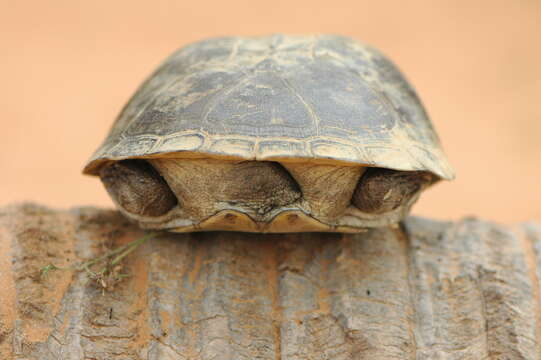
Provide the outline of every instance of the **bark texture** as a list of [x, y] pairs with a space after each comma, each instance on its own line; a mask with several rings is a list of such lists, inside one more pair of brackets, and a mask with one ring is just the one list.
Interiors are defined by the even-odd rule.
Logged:
[[146, 243], [125, 259], [121, 271], [130, 275], [111, 289], [104, 289], [84, 272], [62, 270], [49, 272], [45, 278], [39, 275], [40, 269], [50, 263], [63, 267], [101, 255], [106, 249], [124, 244], [144, 234], [114, 211], [89, 208], [55, 211], [37, 205], [26, 204], [0, 208], [0, 359], [193, 360], [265, 359], [274, 360], [427, 359], [540, 359], [540, 332], [541, 226], [531, 223], [507, 227], [472, 218], [453, 223], [410, 217], [400, 229], [383, 228], [360, 234], [274, 234], [220, 233], [164, 234]]

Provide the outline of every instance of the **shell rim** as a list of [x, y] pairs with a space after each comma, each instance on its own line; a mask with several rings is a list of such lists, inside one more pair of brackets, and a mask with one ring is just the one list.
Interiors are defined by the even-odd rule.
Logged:
[[[227, 160], [303, 162], [312, 162], [355, 166], [359, 165], [386, 168], [404, 171], [428, 171], [442, 179], [451, 180], [455, 179], [455, 173], [442, 150], [438, 148], [427, 149], [423, 144], [415, 143], [406, 148], [402, 148], [372, 144], [361, 145], [320, 136], [307, 139], [297, 140], [283, 137], [265, 138], [259, 138], [243, 136], [218, 136], [193, 132], [168, 136], [124, 136], [120, 142], [107, 146], [107, 141], [103, 144], [87, 163], [83, 170], [84, 174], [97, 176], [101, 168], [108, 163], [127, 159], [168, 157], [175, 158], [211, 158]], [[279, 152], [262, 148], [261, 144], [274, 142], [295, 146], [301, 146], [302, 150], [295, 153], [290, 148]], [[377, 152], [383, 150], [389, 150], [400, 157], [400, 161], [386, 159]], [[318, 154], [314, 149], [314, 145], [331, 146], [332, 153], [326, 155]], [[202, 140], [200, 144], [183, 143], [181, 139], [196, 136]], [[174, 148], [166, 146], [167, 139], [178, 138]], [[130, 145], [135, 143], [138, 148], [127, 151]], [[425, 156], [415, 156], [415, 152], [423, 151]], [[427, 152], [434, 160], [427, 161]], [[252, 143], [251, 149], [246, 147], [246, 143]]]

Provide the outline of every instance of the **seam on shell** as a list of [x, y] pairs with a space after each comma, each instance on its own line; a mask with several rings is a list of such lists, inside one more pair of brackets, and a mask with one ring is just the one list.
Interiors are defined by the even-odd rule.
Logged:
[[274, 71], [277, 75], [279, 79], [283, 82], [291, 93], [300, 100], [303, 105], [308, 113], [309, 113], [311, 118], [314, 122], [316, 132], [316, 136], [320, 136], [320, 119], [316, 112], [310, 104], [290, 82], [290, 81], [282, 76], [276, 71]]
[[[301, 152], [293, 156], [308, 158], [321, 158], [314, 153], [314, 146], [322, 141], [330, 145], [342, 145], [351, 147], [355, 152], [355, 156], [343, 157], [335, 156], [321, 157], [335, 160], [370, 165], [386, 165], [369, 150], [374, 147], [387, 149], [405, 155], [412, 160], [409, 166], [404, 166], [402, 170], [414, 169], [431, 171], [444, 178], [453, 178], [454, 174], [442, 151], [432, 149], [430, 153], [436, 158], [436, 162], [432, 161], [428, 163], [420, 159], [409, 151], [408, 148], [393, 147], [386, 144], [371, 143], [363, 144], [345, 140], [339, 141], [334, 138], [319, 136], [308, 137], [303, 140], [293, 140], [287, 137], [269, 137], [261, 138], [252, 136], [232, 135], [212, 135], [203, 131], [188, 130], [163, 137], [147, 135], [134, 136], [130, 138], [131, 141], [146, 140], [152, 140], [156, 142], [149, 148], [141, 148], [138, 152], [131, 155], [112, 156], [115, 150], [125, 145], [125, 141], [120, 141], [109, 148], [92, 157], [86, 167], [90, 166], [93, 162], [101, 160], [116, 160], [122, 158], [144, 156], [161, 153], [160, 147], [166, 139], [188, 135], [201, 135], [204, 141], [199, 147], [188, 150], [182, 150], [178, 153], [189, 151], [194, 152], [221, 154], [212, 150], [212, 145], [218, 141], [237, 140], [244, 140], [250, 142], [254, 145], [253, 150], [246, 156], [255, 159], [266, 159], [265, 155], [261, 154], [261, 143], [277, 141], [287, 143], [300, 145]], [[413, 146], [426, 150], [424, 145], [409, 138], [409, 143]], [[167, 150], [162, 153], [174, 153], [175, 151]], [[393, 165], [396, 169], [401, 170], [401, 168]], [[419, 164], [424, 167], [419, 169]], [[281, 157], [281, 154], [274, 157]]]

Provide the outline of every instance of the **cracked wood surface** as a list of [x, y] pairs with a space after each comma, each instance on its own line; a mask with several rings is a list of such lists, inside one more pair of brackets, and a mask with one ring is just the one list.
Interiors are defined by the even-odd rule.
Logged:
[[471, 218], [454, 223], [409, 217], [400, 229], [382, 228], [362, 234], [276, 234], [218, 233], [164, 234], [147, 242], [124, 260], [122, 272], [131, 275], [109, 290], [105, 290], [84, 272], [58, 270], [40, 278], [39, 269], [50, 263], [63, 267], [98, 256], [108, 248], [120, 246], [143, 235], [142, 231], [128, 222], [115, 211], [84, 208], [56, 212], [38, 205], [25, 204], [0, 208], [0, 359], [11, 359], [182, 360], [239, 359], [300, 360], [395, 359], [540, 359], [540, 331], [541, 227], [533, 222], [509, 227]]

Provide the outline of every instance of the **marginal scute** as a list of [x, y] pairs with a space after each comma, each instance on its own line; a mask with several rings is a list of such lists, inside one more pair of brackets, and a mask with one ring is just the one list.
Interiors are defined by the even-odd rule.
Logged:
[[418, 170], [422, 169], [423, 164], [421, 163], [411, 156], [407, 150], [396, 147], [380, 146], [366, 146], [364, 149], [372, 160], [374, 161], [369, 164], [376, 166], [380, 164], [386, 164], [386, 167], [398, 170]]
[[160, 146], [160, 150], [166, 152], [190, 151], [194, 151], [198, 149], [203, 145], [204, 141], [204, 136], [200, 134], [188, 134], [184, 135], [181, 135], [169, 137], [164, 139]]
[[275, 157], [290, 157], [301, 156], [306, 153], [306, 142], [302, 142], [284, 141], [276, 140], [274, 141], [261, 141], [257, 146], [257, 150], [258, 158], [263, 156], [268, 158]]
[[225, 154], [233, 156], [241, 156], [247, 153], [253, 152], [254, 145], [253, 141], [238, 139], [220, 139], [215, 141], [210, 145], [209, 150], [212, 154], [213, 153]]
[[349, 159], [358, 157], [357, 150], [353, 146], [345, 144], [341, 144], [336, 142], [322, 141], [315, 141], [311, 143], [312, 153], [317, 157], [326, 158], [345, 159]]
[[[438, 166], [438, 160], [439, 156], [438, 155], [442, 156], [441, 150], [437, 149], [433, 152], [430, 152], [423, 148], [419, 146], [412, 146], [409, 150], [409, 152], [414, 159], [420, 164], [418, 168], [421, 169], [429, 168], [433, 168], [434, 166]], [[449, 171], [450, 169], [447, 163], [442, 163], [439, 165], [442, 169], [442, 171]], [[441, 154], [436, 154], [439, 152]]]
[[139, 137], [137, 138], [130, 138], [120, 141], [120, 143], [111, 150], [111, 158], [130, 157], [134, 154], [151, 153], [151, 150], [156, 143], [158, 138], [145, 138]]

